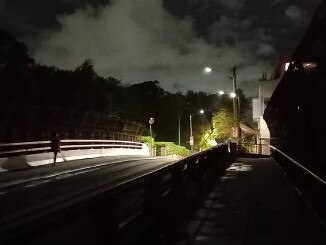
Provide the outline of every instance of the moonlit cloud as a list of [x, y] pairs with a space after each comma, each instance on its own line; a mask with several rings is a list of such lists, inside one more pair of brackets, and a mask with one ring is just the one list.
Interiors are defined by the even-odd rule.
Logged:
[[275, 53], [275, 49], [269, 44], [265, 43], [261, 43], [258, 48], [257, 53], [258, 55], [263, 56], [269, 57], [273, 55]]
[[[151, 80], [158, 80], [163, 88], [170, 91], [178, 89], [185, 91], [189, 89], [215, 92], [219, 89], [227, 90], [233, 88], [229, 78], [216, 70], [230, 74], [232, 67], [237, 66], [239, 87], [243, 88], [248, 95], [255, 95], [257, 91], [257, 82], [261, 75], [261, 71], [271, 66], [279, 49], [292, 49], [296, 47], [305, 30], [315, 8], [320, 0], [228, 0], [191, 0], [187, 1], [165, 0], [37, 0], [30, 1], [22, 0], [0, 0], [0, 27], [12, 33], [20, 40], [27, 44], [30, 55], [40, 63], [66, 69], [74, 69], [86, 59], [92, 59], [96, 71], [102, 76], [113, 76], [125, 83], [131, 84]], [[205, 65], [214, 67], [214, 72], [207, 74], [202, 72]]]
[[290, 5], [292, 6], [289, 6], [285, 13], [285, 16], [295, 23], [298, 24], [303, 24], [301, 23], [307, 22], [307, 16], [306, 12], [302, 9], [295, 5]]
[[[92, 59], [96, 71], [101, 75], [115, 77], [129, 83], [137, 83], [147, 80], [158, 80], [163, 88], [168, 90], [179, 89], [184, 91], [189, 89], [216, 92], [217, 88], [224, 89], [229, 89], [232, 85], [225, 75], [217, 72], [210, 74], [205, 74], [201, 71], [205, 65], [213, 66], [228, 73], [232, 67], [241, 65], [243, 75], [239, 74], [239, 80], [252, 80], [255, 86], [258, 79], [257, 74], [261, 69], [261, 64], [257, 59], [260, 54], [252, 51], [263, 45], [259, 37], [250, 41], [251, 37], [234, 32], [236, 26], [238, 30], [239, 26], [234, 19], [223, 18], [211, 27], [211, 33], [220, 33], [216, 36], [212, 35], [211, 39], [220, 44], [215, 45], [209, 44], [203, 39], [198, 37], [192, 26], [191, 19], [177, 19], [163, 8], [161, 0], [138, 0], [134, 1], [120, 0], [110, 5], [102, 6], [95, 9], [89, 6], [78, 10], [70, 15], [62, 15], [57, 18], [61, 26], [59, 31], [47, 31], [42, 33], [41, 43], [35, 51], [35, 57], [38, 62], [56, 66], [66, 69], [73, 69], [82, 63], [87, 58]], [[249, 22], [244, 21], [240, 26], [240, 30], [245, 32], [252, 31]], [[231, 48], [227, 40], [234, 40]], [[256, 72], [246, 72], [246, 67], [252, 71], [256, 68]]]

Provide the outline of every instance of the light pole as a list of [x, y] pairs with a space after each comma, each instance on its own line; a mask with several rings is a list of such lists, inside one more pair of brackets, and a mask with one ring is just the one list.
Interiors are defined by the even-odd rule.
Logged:
[[189, 115], [190, 129], [190, 142], [191, 150], [191, 154], [193, 153], [193, 149], [194, 141], [193, 137], [192, 122], [192, 117], [197, 114], [199, 113], [202, 114], [205, 112], [203, 111], [205, 110], [201, 109], [200, 110], [193, 114], [190, 113]]
[[149, 120], [150, 134], [150, 142], [151, 140], [150, 147], [151, 145], [150, 149], [151, 147], [150, 151], [150, 155], [153, 155], [153, 144], [152, 129], [152, 124], [154, 124], [154, 118], [150, 118]]
[[178, 143], [179, 147], [181, 143], [181, 134], [180, 119], [180, 113], [178, 116]]
[[[231, 96], [233, 99], [233, 111], [235, 123], [236, 134], [237, 142], [239, 143], [240, 136], [241, 136], [240, 126], [239, 109], [238, 111], [239, 101], [239, 95], [236, 94], [237, 87], [236, 84], [236, 68], [235, 66], [232, 70], [233, 75], [232, 76], [219, 71], [218, 72], [225, 75], [232, 80], [233, 90], [232, 94], [231, 92]], [[212, 72], [212, 68], [208, 67], [205, 67], [204, 71], [207, 73], [208, 73]], [[219, 91], [219, 94], [222, 95], [225, 93], [223, 91]]]

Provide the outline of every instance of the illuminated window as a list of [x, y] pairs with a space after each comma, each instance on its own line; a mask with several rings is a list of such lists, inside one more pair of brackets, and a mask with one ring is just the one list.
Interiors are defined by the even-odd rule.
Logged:
[[317, 63], [309, 62], [305, 62], [307, 63], [303, 63], [303, 67], [305, 70], [309, 70], [313, 69], [317, 67]]
[[285, 71], [287, 71], [289, 67], [290, 63], [291, 62], [286, 62], [285, 65]]
[[[302, 63], [303, 68], [306, 70], [311, 70], [317, 67], [317, 63], [311, 62], [306, 62]], [[285, 71], [287, 71], [290, 65], [291, 64], [295, 63], [293, 61], [291, 62], [286, 62], [285, 65]], [[298, 70], [298, 67], [294, 67], [293, 71], [294, 69], [295, 71]]]

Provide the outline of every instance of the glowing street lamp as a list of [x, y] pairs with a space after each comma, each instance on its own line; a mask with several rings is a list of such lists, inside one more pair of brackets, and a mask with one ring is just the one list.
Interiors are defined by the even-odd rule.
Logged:
[[209, 73], [213, 70], [209, 67], [205, 67], [204, 71], [207, 73]]

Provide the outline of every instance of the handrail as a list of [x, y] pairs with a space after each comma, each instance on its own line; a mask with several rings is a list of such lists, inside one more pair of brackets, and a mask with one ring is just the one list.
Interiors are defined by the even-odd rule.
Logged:
[[[139, 145], [142, 143], [129, 141], [111, 140], [88, 140], [84, 139], [80, 140], [71, 140], [67, 139], [69, 140], [61, 140], [61, 142], [65, 143], [74, 142], [78, 143], [79, 142], [99, 142], [108, 143], [112, 142], [123, 143], [127, 143], [132, 144]], [[13, 146], [26, 145], [43, 144], [47, 144], [51, 142], [49, 141], [33, 141], [31, 142], [24, 142], [6, 143], [0, 144], [0, 147]]]
[[[138, 149], [142, 149], [142, 143], [138, 142], [129, 141], [111, 140], [90, 140], [86, 139], [76, 140], [72, 140], [66, 139], [68, 140], [61, 140], [62, 145], [61, 146], [62, 150], [84, 149], [103, 148], [119, 148]], [[21, 154], [30, 154], [42, 151], [44, 152], [48, 152], [51, 150], [50, 145], [50, 141], [37, 141], [35, 142], [20, 142], [0, 144], [0, 154], [2, 157], [6, 157], [6, 155]]]
[[325, 181], [321, 178], [308, 169], [306, 168], [295, 160], [280, 150], [266, 142], [265, 146], [266, 145], [272, 149], [276, 151], [289, 160], [297, 166], [299, 167], [314, 178], [315, 179], [321, 183], [326, 186], [326, 181]]
[[26, 145], [41, 144], [46, 144], [50, 142], [51, 141], [35, 141], [33, 142], [22, 142], [8, 143], [0, 144], [0, 147], [13, 146]]
[[[232, 161], [233, 154], [228, 151], [227, 145], [220, 145], [220, 147], [215, 147], [175, 162], [167, 162], [142, 171], [117, 178], [113, 180], [109, 178], [81, 188], [49, 200], [47, 200], [24, 210], [12, 213], [0, 219], [0, 237], [5, 241], [10, 240], [9, 244], [16, 244], [21, 239], [37, 230], [42, 226], [46, 228], [42, 234], [47, 234], [47, 227], [50, 227], [47, 222], [52, 222], [51, 215], [56, 214], [56, 222], [64, 218], [65, 213], [60, 210], [69, 210], [70, 214], [69, 218], [81, 217], [81, 215], [96, 212], [100, 206], [108, 210], [107, 215], [102, 217], [109, 226], [108, 230], [106, 231], [113, 240], [120, 244], [117, 236], [122, 237], [123, 233], [119, 232], [132, 223], [130, 221], [146, 219], [146, 224], [156, 225], [156, 222], [160, 222], [162, 214], [169, 215], [167, 221], [181, 220], [182, 215], [192, 207], [194, 202], [205, 195], [216, 180], [216, 177], [222, 174]], [[130, 196], [132, 193], [135, 203], [125, 202], [125, 198]], [[147, 212], [151, 212], [150, 222], [148, 224], [148, 217], [145, 217]], [[64, 227], [71, 228], [67, 222], [61, 222]], [[146, 226], [146, 231], [151, 232], [150, 226]], [[107, 204], [109, 205], [98, 205], [98, 202]], [[169, 205], [162, 205], [162, 203], [169, 203]], [[154, 210], [160, 210], [160, 212], [152, 212]], [[101, 224], [102, 220], [98, 223], [96, 219], [96, 224]], [[140, 188], [145, 191], [138, 192]], [[119, 214], [115, 211], [119, 208]], [[38, 221], [42, 217], [42, 223]], [[134, 196], [135, 191], [137, 191], [137, 195]], [[116, 228], [121, 230], [117, 232]], [[179, 203], [182, 205], [174, 205]]]

